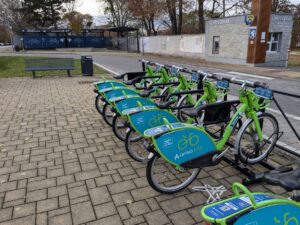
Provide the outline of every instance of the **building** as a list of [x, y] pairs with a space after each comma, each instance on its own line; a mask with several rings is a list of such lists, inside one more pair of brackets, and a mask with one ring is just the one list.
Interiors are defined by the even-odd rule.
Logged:
[[[234, 17], [230, 17], [206, 21], [205, 48], [205, 60], [212, 61], [235, 64], [247, 64], [247, 58], [248, 50], [253, 46], [248, 45], [249, 39], [254, 38], [252, 36], [251, 28], [245, 24], [245, 16], [236, 16]], [[263, 43], [267, 42], [267, 47], [265, 63], [257, 65], [270, 66], [286, 66], [288, 55], [288, 51], [290, 44], [293, 25], [293, 18], [292, 14], [272, 14], [271, 17], [269, 29], [269, 34], [262, 34], [260, 42]], [[267, 35], [269, 39], [266, 39]]]
[[[140, 43], [140, 50], [148, 53], [195, 58], [208, 61], [243, 65], [266, 66], [284, 67], [287, 63], [289, 49], [290, 45], [293, 26], [293, 18], [292, 14], [270, 14], [270, 19], [267, 15], [261, 20], [267, 23], [270, 21], [266, 29], [262, 29], [258, 33], [258, 28], [246, 25], [245, 16], [237, 16], [214, 19], [206, 21], [206, 34], [188, 35], [145, 37], [141, 38]], [[248, 56], [259, 48], [261, 49], [252, 55], [252, 63]], [[260, 60], [253, 61], [253, 56], [258, 59]]]

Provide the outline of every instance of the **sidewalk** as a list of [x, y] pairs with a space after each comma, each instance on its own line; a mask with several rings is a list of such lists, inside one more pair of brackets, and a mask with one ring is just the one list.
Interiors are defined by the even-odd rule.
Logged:
[[[136, 224], [145, 225], [183, 224], [188, 225], [204, 224], [200, 215], [200, 210], [207, 200], [207, 195], [192, 191], [191, 187], [204, 184], [217, 185], [224, 185], [228, 190], [233, 182], [241, 181], [244, 176], [238, 171], [224, 162], [215, 167], [202, 170], [197, 180], [186, 189], [174, 195], [166, 195], [158, 193], [151, 189], [145, 176], [145, 165], [134, 161], [128, 156], [124, 148], [124, 143], [115, 138], [110, 128], [105, 123], [94, 107], [94, 100], [95, 96], [91, 82], [99, 79], [95, 77], [44, 77], [39, 79], [25, 78], [2, 78], [0, 84], [0, 225], [81, 225], [132, 225]], [[278, 165], [295, 165], [295, 159], [282, 155], [277, 152], [270, 158]], [[268, 185], [257, 184], [250, 187], [254, 191], [266, 191], [281, 194], [286, 192], [281, 188]], [[256, 170], [264, 170], [260, 166], [256, 166]], [[231, 195], [229, 190], [225, 195]]]

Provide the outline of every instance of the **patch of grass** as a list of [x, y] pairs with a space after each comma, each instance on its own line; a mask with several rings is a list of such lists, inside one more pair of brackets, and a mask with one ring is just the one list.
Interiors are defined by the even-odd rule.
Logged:
[[[20, 56], [0, 56], [0, 78], [9, 77], [30, 77], [32, 76], [32, 72], [26, 72], [25, 70], [25, 66], [24, 61], [26, 57]], [[67, 76], [67, 71], [57, 71], [53, 70], [55, 71], [40, 71], [36, 72], [37, 77], [38, 76]], [[81, 63], [79, 59], [75, 59], [75, 70], [71, 70], [71, 74], [72, 76], [76, 76], [81, 75]], [[100, 75], [108, 74], [108, 72], [94, 65], [94, 74], [102, 74]], [[34, 57], [37, 58], [46, 58], [44, 57]]]
[[291, 54], [289, 58], [289, 61], [288, 66], [293, 67], [300, 67], [300, 55], [295, 54]]

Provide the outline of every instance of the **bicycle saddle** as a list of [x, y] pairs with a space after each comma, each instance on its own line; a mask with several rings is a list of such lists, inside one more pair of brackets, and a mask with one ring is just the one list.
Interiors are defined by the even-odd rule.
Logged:
[[141, 80], [143, 78], [141, 77], [136, 77], [136, 78], [128, 80], [123, 81], [124, 84], [128, 85], [132, 85], [137, 82]]
[[151, 89], [149, 90], [145, 90], [139, 93], [141, 94], [138, 94], [142, 97], [149, 97], [150, 95], [154, 90], [155, 89]]
[[171, 101], [165, 102], [156, 103], [157, 107], [159, 107], [161, 109], [167, 109], [173, 104], [177, 102], [174, 100]]
[[286, 190], [289, 191], [300, 190], [300, 168], [298, 169], [287, 172], [274, 171], [269, 173], [267, 173], [264, 175], [264, 179], [267, 183], [272, 184], [278, 185], [282, 187]]
[[200, 105], [202, 106], [199, 106], [195, 108], [188, 108], [182, 109], [182, 113], [190, 117], [196, 117], [201, 115], [201, 111], [205, 108], [205, 105]]

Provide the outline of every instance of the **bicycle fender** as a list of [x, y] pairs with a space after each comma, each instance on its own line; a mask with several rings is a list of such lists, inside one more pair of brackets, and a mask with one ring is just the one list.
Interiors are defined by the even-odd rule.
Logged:
[[172, 114], [167, 111], [162, 110], [158, 109], [152, 109], [154, 110], [150, 110], [134, 114], [129, 116], [129, 121], [132, 128], [141, 135], [144, 136], [144, 131], [151, 128], [159, 126], [164, 125], [164, 120], [162, 119], [167, 119], [169, 123], [174, 123], [179, 122], [177, 118]]
[[[205, 132], [200, 130], [196, 128], [185, 128], [181, 129], [168, 133], [162, 135], [154, 139], [154, 145], [161, 156], [170, 163], [174, 165], [181, 165], [195, 159], [201, 160], [201, 156], [205, 157], [211, 153], [214, 153], [216, 150], [216, 146], [212, 139]], [[201, 168], [201, 165], [198, 166]]]

